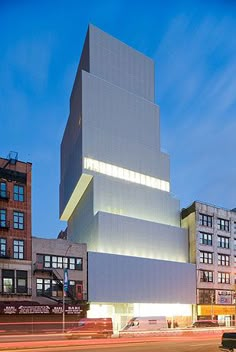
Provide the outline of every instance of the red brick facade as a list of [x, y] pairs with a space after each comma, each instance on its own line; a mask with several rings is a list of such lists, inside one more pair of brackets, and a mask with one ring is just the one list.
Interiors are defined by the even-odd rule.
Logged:
[[[0, 237], [2, 239], [6, 239], [6, 257], [14, 258], [14, 253], [13, 244], [14, 240], [20, 240], [24, 242], [24, 249], [23, 258], [18, 258], [31, 261], [32, 255], [32, 236], [31, 213], [31, 174], [32, 164], [27, 162], [27, 163], [16, 160], [11, 162], [11, 159], [0, 158], [0, 212]], [[18, 190], [19, 194], [16, 193]], [[2, 257], [3, 253], [1, 253]]]

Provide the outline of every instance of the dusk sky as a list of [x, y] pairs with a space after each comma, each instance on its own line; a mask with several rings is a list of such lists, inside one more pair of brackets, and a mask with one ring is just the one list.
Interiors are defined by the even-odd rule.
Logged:
[[161, 148], [170, 155], [171, 167], [171, 191], [180, 200], [181, 208], [190, 205], [195, 199], [229, 209], [236, 207], [236, 22], [236, 2], [227, 0], [185, 1], [132, 0], [54, 1], [0, 0], [0, 157], [6, 157], [10, 151], [17, 151], [19, 160], [33, 162], [32, 207], [33, 235], [40, 237], [55, 237], [67, 225], [59, 220], [59, 194], [60, 144], [69, 112], [69, 99], [87, 29], [89, 22], [155, 60], [156, 102], [160, 107], [161, 115]]

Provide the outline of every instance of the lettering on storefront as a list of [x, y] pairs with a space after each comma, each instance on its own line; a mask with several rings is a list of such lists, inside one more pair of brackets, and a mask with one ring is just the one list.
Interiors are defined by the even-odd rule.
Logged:
[[66, 313], [69, 314], [80, 314], [81, 310], [79, 306], [70, 306], [66, 309]]
[[[0, 304], [0, 314], [10, 315], [17, 314], [24, 315], [43, 314], [41, 315], [50, 314], [62, 314], [63, 310], [62, 305], [53, 306], [45, 305], [18, 305]], [[77, 314], [81, 314], [86, 307], [76, 306], [72, 306], [66, 305], [65, 308], [65, 313], [68, 315]]]
[[50, 312], [50, 307], [48, 306], [20, 306], [18, 309], [18, 313], [21, 314], [49, 314]]
[[17, 310], [15, 306], [6, 306], [3, 311], [5, 315], [6, 314], [16, 314], [17, 312]]
[[53, 307], [52, 309], [52, 313], [55, 314], [62, 314], [63, 310], [62, 307]]

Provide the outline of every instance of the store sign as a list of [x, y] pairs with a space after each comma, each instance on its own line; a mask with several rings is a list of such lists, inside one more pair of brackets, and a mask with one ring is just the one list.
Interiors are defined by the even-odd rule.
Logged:
[[50, 314], [50, 307], [48, 306], [19, 306], [18, 310], [18, 314]]
[[64, 288], [64, 292], [67, 292], [69, 287], [68, 284], [69, 286], [68, 274], [68, 270], [66, 269], [64, 269], [64, 285], [63, 283]]
[[[0, 314], [9, 315], [15, 314], [24, 315], [43, 314], [41, 315], [56, 314], [62, 314], [63, 310], [62, 306], [58, 305], [24, 305], [4, 304], [0, 304]], [[80, 314], [83, 309], [79, 306], [74, 306], [66, 305], [65, 309], [65, 313], [70, 315], [73, 314]]]
[[78, 306], [68, 306], [68, 307], [65, 311], [66, 313], [71, 315], [72, 314], [80, 314], [81, 310], [82, 309]]
[[17, 314], [17, 308], [13, 306], [6, 306], [3, 310], [3, 314], [7, 314], [11, 315], [12, 314]]
[[217, 298], [217, 304], [232, 304], [232, 295], [230, 291], [218, 291]]

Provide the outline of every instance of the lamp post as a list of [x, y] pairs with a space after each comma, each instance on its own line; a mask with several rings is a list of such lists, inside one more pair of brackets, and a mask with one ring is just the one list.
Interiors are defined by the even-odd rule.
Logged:
[[68, 270], [65, 266], [65, 258], [68, 252], [72, 245], [73, 244], [70, 244], [67, 249], [64, 256], [62, 263], [63, 267], [63, 291], [62, 308], [62, 331], [63, 335], [65, 331], [65, 296], [68, 289]]
[[211, 303], [211, 320], [213, 320], [214, 316], [213, 311], [214, 297], [214, 292], [212, 292], [210, 293]]

